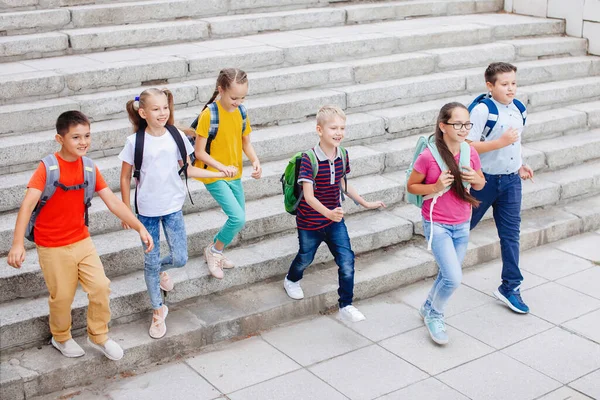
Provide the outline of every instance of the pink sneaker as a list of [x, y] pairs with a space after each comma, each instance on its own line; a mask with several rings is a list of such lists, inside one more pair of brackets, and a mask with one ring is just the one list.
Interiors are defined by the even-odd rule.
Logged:
[[223, 279], [224, 275], [222, 267], [222, 264], [224, 257], [222, 254], [214, 253], [211, 250], [212, 244], [210, 244], [205, 248], [204, 252], [208, 268], [211, 275], [218, 279]]
[[160, 275], [160, 288], [165, 291], [167, 292], [172, 290], [174, 286], [173, 282], [167, 273], [168, 272], [161, 272]]
[[149, 329], [149, 334], [152, 338], [157, 339], [161, 338], [165, 335], [167, 330], [165, 320], [168, 314], [168, 307], [165, 305], [163, 305], [163, 313], [162, 317], [157, 315], [153, 314], [153, 317], [151, 325]]

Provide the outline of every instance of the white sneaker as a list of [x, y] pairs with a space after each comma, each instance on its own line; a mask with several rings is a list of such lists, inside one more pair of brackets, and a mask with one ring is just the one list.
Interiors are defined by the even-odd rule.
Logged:
[[296, 282], [293, 282], [287, 279], [287, 275], [284, 281], [284, 288], [288, 296], [293, 299], [299, 300], [304, 298], [304, 294], [302, 289], [300, 285], [300, 281]]
[[117, 361], [123, 358], [124, 353], [122, 348], [113, 340], [109, 339], [102, 345], [96, 344], [91, 341], [89, 337], [87, 339], [89, 345], [103, 353], [109, 360]]
[[339, 314], [340, 318], [346, 321], [351, 322], [357, 322], [365, 320], [366, 318], [360, 311], [353, 306], [349, 305], [344, 307], [339, 310]]
[[224, 256], [221, 254], [213, 253], [211, 249], [213, 245], [209, 244], [205, 249], [204, 252], [209, 272], [210, 272], [212, 276], [218, 279], [223, 279], [224, 275], [222, 267], [222, 263]]
[[72, 338], [63, 343], [56, 341], [52, 336], [51, 342], [52, 346], [61, 352], [65, 357], [74, 358], [84, 356], [85, 352]]

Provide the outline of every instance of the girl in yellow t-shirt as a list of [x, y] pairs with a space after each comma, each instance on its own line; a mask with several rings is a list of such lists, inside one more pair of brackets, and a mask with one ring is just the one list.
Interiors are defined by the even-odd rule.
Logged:
[[200, 179], [228, 217], [225, 224], [204, 251], [209, 271], [215, 278], [222, 279], [224, 275], [223, 268], [232, 268], [234, 264], [223, 255], [223, 250], [243, 227], [245, 223], [245, 198], [241, 181], [242, 169], [242, 151], [246, 154], [253, 167], [252, 178], [257, 179], [261, 178], [262, 170], [258, 158], [250, 140], [251, 127], [243, 103], [248, 91], [248, 81], [246, 72], [235, 68], [228, 68], [220, 71], [212, 97], [204, 107], [198, 119], [195, 146], [196, 166], [206, 168], [211, 171], [224, 172], [226, 178], [208, 178]]

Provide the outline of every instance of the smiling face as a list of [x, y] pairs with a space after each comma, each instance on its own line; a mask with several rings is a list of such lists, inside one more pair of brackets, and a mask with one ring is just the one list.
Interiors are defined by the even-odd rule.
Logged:
[[462, 108], [457, 107], [452, 110], [451, 117], [447, 123], [440, 123], [440, 128], [444, 135], [444, 139], [447, 144], [452, 143], [460, 143], [464, 142], [467, 137], [469, 133], [469, 129], [463, 126], [459, 129], [454, 128], [453, 124], [466, 124], [470, 123], [470, 116], [468, 110]]
[[320, 138], [322, 147], [339, 147], [345, 135], [345, 131], [346, 123], [345, 119], [337, 115], [333, 115], [326, 119], [320, 124], [317, 125], [317, 132]]
[[220, 101], [221, 105], [226, 111], [231, 112], [235, 111], [240, 105], [244, 102], [248, 92], [248, 82], [240, 83], [235, 82], [231, 82], [231, 83], [227, 89], [224, 89], [220, 86], [218, 86], [218, 90], [220, 95]]
[[91, 144], [91, 139], [90, 126], [86, 124], [78, 124], [70, 127], [68, 131], [63, 135], [58, 134], [55, 136], [56, 140], [62, 147], [61, 151], [64, 159], [69, 161], [84, 156], [87, 152]]
[[143, 107], [140, 107], [138, 112], [141, 117], [146, 120], [149, 127], [153, 129], [158, 129], [166, 125], [170, 115], [170, 111], [167, 96], [161, 92], [160, 94], [149, 94], [144, 98]]
[[508, 105], [513, 101], [517, 91], [516, 72], [513, 71], [509, 72], [504, 72], [496, 74], [496, 80], [494, 84], [490, 82], [486, 82], [486, 86], [491, 93], [493, 98], [497, 101], [503, 104]]

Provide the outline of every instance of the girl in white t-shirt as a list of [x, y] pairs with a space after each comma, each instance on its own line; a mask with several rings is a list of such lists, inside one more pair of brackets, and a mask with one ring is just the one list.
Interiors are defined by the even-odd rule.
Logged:
[[[186, 194], [185, 186], [179, 174], [182, 167], [187, 162], [187, 175], [196, 178], [225, 177], [223, 172], [213, 172], [191, 166], [189, 156], [195, 150], [182, 132], [173, 128], [174, 121], [173, 96], [169, 90], [152, 88], [144, 91], [136, 98], [127, 102], [126, 108], [135, 133], [127, 138], [125, 146], [119, 155], [122, 165], [120, 184], [123, 202], [129, 206], [132, 171], [134, 173], [136, 140], [137, 132], [143, 137], [143, 156], [139, 176], [136, 176], [136, 194], [135, 205], [138, 218], [152, 236], [155, 244], [154, 249], [145, 255], [144, 275], [153, 311], [153, 318], [149, 331], [151, 338], [162, 338], [166, 333], [165, 319], [169, 309], [163, 304], [161, 290], [169, 291], [173, 289], [173, 283], [165, 270], [184, 266], [187, 261], [187, 238], [182, 210]], [[165, 234], [170, 251], [164, 258], [160, 259], [160, 227], [161, 223]], [[185, 147], [186, 160], [182, 160], [181, 153], [175, 139], [176, 132], [180, 135]], [[122, 225], [125, 229], [129, 228], [123, 221]]]

